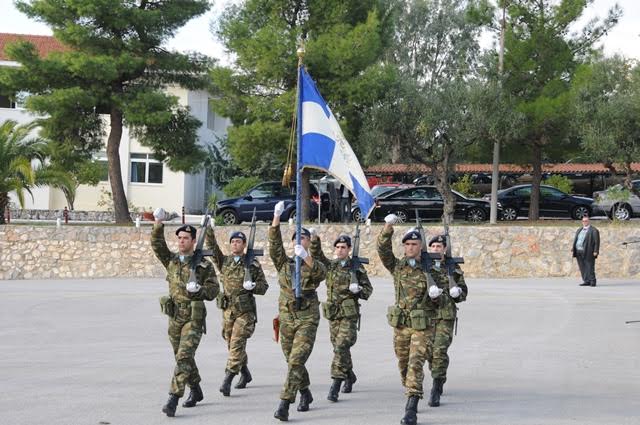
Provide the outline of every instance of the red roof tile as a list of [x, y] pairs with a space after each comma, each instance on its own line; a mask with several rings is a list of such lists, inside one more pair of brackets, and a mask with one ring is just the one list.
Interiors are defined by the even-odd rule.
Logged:
[[[543, 164], [543, 172], [554, 173], [564, 173], [573, 174], [588, 173], [603, 174], [611, 171], [600, 163], [571, 163], [567, 164]], [[422, 174], [429, 173], [430, 168], [421, 164], [381, 164], [369, 167], [365, 170], [369, 174]], [[492, 164], [457, 164], [455, 168], [457, 173], [491, 173], [492, 169]], [[532, 170], [531, 166], [522, 166], [514, 164], [500, 164], [500, 172], [505, 173], [530, 173]], [[632, 163], [631, 167], [634, 172], [640, 172], [640, 163]], [[621, 167], [616, 167], [619, 173], [621, 173]]]
[[45, 57], [52, 52], [57, 52], [67, 50], [67, 48], [59, 41], [52, 36], [20, 34], [0, 33], [0, 60], [7, 61], [5, 60], [10, 60], [5, 53], [5, 48], [7, 44], [19, 41], [27, 41], [33, 44], [41, 57]]

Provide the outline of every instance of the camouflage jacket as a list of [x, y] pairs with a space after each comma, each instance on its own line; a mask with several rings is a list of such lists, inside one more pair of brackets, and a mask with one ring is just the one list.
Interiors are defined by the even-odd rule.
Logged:
[[167, 271], [167, 275], [166, 279], [169, 285], [169, 294], [174, 303], [183, 304], [193, 301], [213, 300], [219, 292], [219, 286], [213, 264], [204, 258], [197, 266], [196, 271], [196, 281], [202, 286], [201, 290], [196, 293], [189, 293], [186, 288], [190, 274], [190, 262], [191, 256], [185, 256], [181, 262], [179, 254], [170, 251], [165, 241], [163, 224], [154, 224], [151, 235], [151, 242], [152, 248], [155, 254]]
[[455, 304], [461, 302], [465, 301], [468, 293], [468, 288], [465, 282], [463, 272], [457, 264], [453, 273], [455, 281], [462, 291], [461, 295], [457, 298], [451, 297], [449, 293], [449, 281], [447, 272], [444, 267], [440, 267], [439, 262], [435, 262], [435, 264], [431, 270], [431, 275], [439, 288], [443, 289], [443, 293], [435, 300], [431, 300], [438, 306], [437, 318], [452, 319], [457, 316], [457, 308]]
[[[269, 253], [271, 258], [278, 273], [278, 279], [280, 287], [280, 293], [279, 302], [281, 311], [285, 312], [289, 310], [295, 299], [294, 289], [293, 291], [294, 281], [295, 263], [293, 258], [287, 256], [284, 249], [280, 227], [276, 227], [270, 226], [268, 235], [269, 239]], [[313, 267], [310, 268], [304, 261], [301, 265], [301, 287], [304, 299], [303, 304], [303, 308], [308, 307], [310, 303], [318, 304], [316, 289], [326, 277], [326, 267], [319, 261], [313, 261]]]
[[217, 242], [213, 229], [208, 228], [206, 232], [206, 242], [207, 248], [213, 251], [212, 259], [219, 271], [222, 283], [222, 291], [226, 297], [233, 298], [241, 294], [264, 295], [268, 288], [268, 284], [261, 266], [257, 259], [253, 261], [249, 268], [251, 280], [257, 284], [252, 291], [248, 291], [243, 288], [243, 284], [245, 279], [245, 255], [240, 256], [239, 261], [235, 261], [234, 255], [224, 255]]
[[405, 256], [401, 259], [394, 257], [392, 246], [393, 229], [386, 231], [383, 229], [377, 240], [377, 246], [378, 254], [384, 266], [392, 273], [394, 280], [396, 305], [403, 310], [412, 310], [420, 308], [435, 311], [437, 307], [435, 303], [429, 302], [428, 291], [428, 284], [427, 279], [421, 268], [419, 259], [413, 267]]
[[366, 300], [374, 292], [366, 271], [362, 264], [356, 273], [358, 282], [362, 289], [357, 295], [348, 290], [351, 282], [351, 258], [347, 259], [344, 265], [337, 259], [330, 260], [325, 256], [323, 252], [320, 238], [313, 238], [311, 242], [310, 251], [314, 259], [324, 264], [327, 270], [326, 282], [327, 288], [327, 303], [340, 305], [346, 299], [351, 298], [355, 300], [360, 298]]

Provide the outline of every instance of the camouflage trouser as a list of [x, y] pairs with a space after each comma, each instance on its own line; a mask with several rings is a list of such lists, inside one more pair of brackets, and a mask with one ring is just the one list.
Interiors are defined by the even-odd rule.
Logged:
[[223, 313], [223, 321], [222, 336], [227, 343], [229, 355], [226, 365], [226, 371], [234, 374], [238, 374], [242, 366], [247, 364], [248, 358], [246, 351], [247, 340], [251, 337], [255, 329], [255, 315], [251, 312], [239, 314], [229, 307]]
[[434, 325], [427, 330], [430, 332], [428, 344], [428, 349], [427, 353], [429, 364], [429, 368], [431, 371], [432, 378], [442, 378], [446, 379], [446, 374], [449, 363], [449, 359], [447, 351], [452, 342], [453, 336], [455, 319], [440, 319], [432, 321]]
[[398, 328], [394, 328], [394, 348], [398, 363], [402, 383], [405, 388], [406, 397], [415, 396], [422, 398], [423, 394], [424, 365], [427, 358], [427, 353], [428, 335], [429, 329], [425, 330], [415, 330], [409, 327], [402, 327]]
[[288, 364], [288, 370], [286, 379], [280, 395], [280, 399], [295, 402], [297, 391], [308, 388], [310, 384], [309, 376], [305, 364], [313, 349], [320, 317], [318, 304], [310, 306], [302, 315], [298, 311], [296, 315], [285, 313], [280, 313], [280, 335], [281, 347]]
[[202, 337], [202, 324], [189, 320], [181, 320], [169, 319], [169, 324], [168, 333], [175, 357], [176, 365], [171, 383], [170, 392], [182, 398], [185, 389], [185, 385], [194, 385], [200, 382], [201, 379], [195, 361], [195, 353]]
[[357, 338], [357, 319], [344, 319], [329, 320], [330, 328], [330, 337], [334, 352], [334, 355], [331, 367], [331, 377], [335, 379], [346, 379], [353, 367], [351, 356], [350, 349], [355, 343]]

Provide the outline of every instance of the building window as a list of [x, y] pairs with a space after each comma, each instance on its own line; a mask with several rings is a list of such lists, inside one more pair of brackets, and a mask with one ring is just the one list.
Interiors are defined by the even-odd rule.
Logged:
[[207, 116], [207, 128], [210, 130], [215, 131], [216, 129], [216, 115], [213, 109], [213, 103], [212, 99], [208, 99]]
[[99, 168], [99, 174], [101, 182], [107, 182], [109, 178], [108, 173], [108, 162], [106, 152], [99, 152], [94, 155], [94, 162]]
[[163, 179], [163, 163], [154, 158], [153, 154], [131, 153], [131, 164], [130, 183], [150, 183], [161, 184]]

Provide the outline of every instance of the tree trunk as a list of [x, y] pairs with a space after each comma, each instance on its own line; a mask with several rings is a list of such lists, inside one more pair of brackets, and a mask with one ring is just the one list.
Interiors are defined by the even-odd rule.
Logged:
[[530, 199], [529, 214], [528, 216], [529, 220], [539, 220], [540, 191], [540, 185], [542, 177], [542, 142], [534, 142], [533, 147], [532, 165], [533, 169], [532, 180], [532, 185]]
[[[74, 209], [75, 196], [75, 192], [73, 193], [67, 189], [65, 188], [61, 188], [67, 202], [68, 208], [69, 210], [73, 211]], [[76, 185], [76, 189], [77, 191], [77, 187]]]
[[391, 157], [391, 163], [394, 164], [400, 162], [401, 158], [401, 146], [400, 137], [396, 135], [392, 136]]
[[0, 195], [0, 224], [6, 224], [5, 217], [5, 212], [9, 202], [9, 197], [7, 192], [1, 192]]
[[121, 110], [113, 106], [110, 113], [110, 131], [107, 146], [108, 170], [114, 206], [115, 219], [117, 224], [131, 224], [131, 219], [123, 184], [121, 170], [121, 165], [119, 153], [119, 148], [121, 140], [123, 124], [123, 115]]
[[434, 171], [435, 182], [438, 190], [443, 198], [443, 213], [442, 218], [443, 224], [448, 226], [453, 222], [453, 218], [455, 206], [455, 198], [451, 190], [449, 179], [451, 172], [450, 153], [446, 152], [443, 155], [443, 161], [441, 162], [432, 164], [432, 168]]
[[632, 190], [633, 187], [632, 182], [632, 173], [631, 162], [626, 160], [623, 164], [625, 177], [624, 180], [624, 187], [629, 190]]

